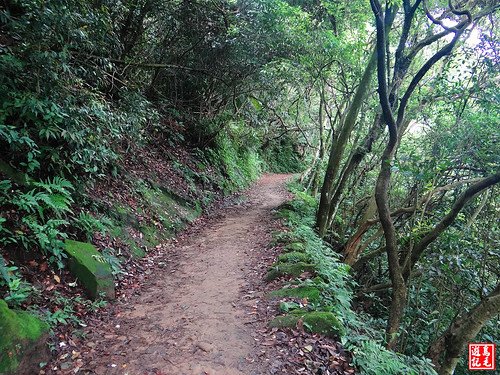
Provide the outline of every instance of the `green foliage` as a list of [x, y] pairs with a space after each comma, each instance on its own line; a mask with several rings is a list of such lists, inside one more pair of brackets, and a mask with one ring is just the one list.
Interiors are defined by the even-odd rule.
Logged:
[[99, 298], [94, 301], [85, 299], [80, 296], [76, 296], [69, 298], [56, 291], [54, 295], [53, 303], [58, 307], [53, 311], [46, 311], [43, 318], [52, 328], [60, 324], [67, 325], [71, 325], [75, 327], [82, 326], [86, 326], [84, 322], [77, 312], [83, 310], [92, 311], [96, 311], [105, 306], [106, 306], [106, 301], [101, 298]]
[[[25, 173], [33, 175], [85, 173], [94, 176], [102, 176], [118, 160], [120, 148], [129, 147], [132, 136], [134, 145], [142, 143], [146, 123], [156, 118], [155, 112], [136, 90], [123, 90], [121, 99], [113, 102], [103, 94], [110, 83], [109, 78], [113, 68], [107, 60], [94, 61], [88, 56], [103, 53], [113, 47], [118, 47], [116, 36], [111, 30], [113, 21], [107, 7], [95, 7], [83, 2], [51, 0], [42, 5], [36, 2], [9, 2], [1, 14], [10, 44], [0, 57], [0, 96], [4, 98], [0, 114], [0, 145], [8, 152], [6, 161]], [[14, 42], [22, 39], [22, 43]]]
[[246, 187], [250, 182], [255, 180], [259, 175], [261, 171], [261, 161], [256, 151], [242, 145], [238, 145], [235, 141], [230, 139], [228, 135], [219, 134], [216, 140], [216, 144], [215, 148], [208, 151], [208, 157], [212, 165], [220, 170], [224, 178], [220, 183], [225, 192], [231, 192]]
[[116, 255], [114, 249], [109, 248], [105, 248], [101, 253], [103, 258], [105, 262], [109, 264], [111, 268], [111, 272], [112, 272], [114, 276], [123, 273], [120, 260]]
[[3, 298], [8, 304], [11, 307], [17, 308], [30, 297], [34, 290], [31, 284], [23, 280], [18, 271], [18, 267], [7, 265], [3, 257], [0, 254], [0, 287], [4, 287], [8, 290]]
[[[28, 299], [33, 292], [33, 286], [27, 282], [23, 280], [18, 276], [13, 276], [7, 284], [9, 292], [5, 295], [4, 300], [12, 307], [18, 307], [24, 302]], [[15, 267], [11, 267], [11, 271], [12, 269]], [[0, 286], [2, 284], [0, 281]]]
[[357, 367], [361, 369], [360, 374], [365, 375], [392, 375], [396, 374], [417, 375], [436, 375], [432, 365], [428, 359], [423, 359], [416, 357], [410, 357], [402, 355], [386, 349], [374, 340], [365, 340], [349, 343], [346, 348], [352, 351], [353, 355], [353, 362]]
[[70, 223], [65, 219], [70, 212], [73, 201], [71, 194], [73, 187], [71, 183], [65, 179], [57, 176], [52, 179], [32, 183], [28, 189], [14, 188], [9, 180], [2, 181], [0, 185], [0, 206], [10, 207], [16, 211], [19, 216], [12, 216], [12, 220], [2, 220], [2, 231], [7, 234], [2, 240], [5, 244], [12, 243], [22, 245], [27, 251], [34, 246], [39, 248], [43, 254], [48, 256], [50, 262], [56, 264], [60, 268], [64, 267], [62, 261], [65, 256], [63, 252], [64, 240], [68, 235], [62, 230]]
[[[314, 222], [313, 218], [315, 213], [316, 200], [301, 191], [298, 185], [291, 184], [290, 187], [295, 196], [293, 200], [283, 206], [281, 210], [285, 211], [286, 224], [292, 229], [284, 235], [278, 232], [277, 237], [284, 237], [286, 242], [304, 244], [305, 253], [314, 266], [314, 272], [318, 277], [312, 280], [306, 280], [297, 290], [308, 290], [312, 288], [320, 291], [320, 298], [307, 308], [321, 312], [330, 311], [346, 329], [341, 336], [341, 340], [345, 347], [354, 354], [354, 363], [361, 373], [369, 375], [417, 374], [436, 375], [429, 360], [414, 356], [407, 356], [390, 351], [383, 347], [384, 337], [384, 328], [382, 324], [365, 315], [353, 311], [351, 305], [353, 297], [353, 288], [356, 284], [349, 273], [350, 267], [340, 261], [338, 254], [334, 252], [320, 239], [311, 226]], [[294, 317], [294, 311], [299, 313], [301, 306], [293, 302], [287, 302], [283, 310], [289, 314], [281, 317], [274, 323], [278, 326], [294, 326], [297, 321]], [[283, 289], [272, 293], [278, 296], [294, 296], [294, 289]]]
[[72, 225], [76, 228], [83, 232], [85, 237], [86, 237], [87, 241], [91, 241], [94, 234], [97, 232], [103, 235], [109, 231], [112, 226], [112, 221], [108, 218], [104, 216], [100, 218], [96, 218], [95, 216], [88, 212], [81, 211], [78, 216], [72, 221]]
[[294, 173], [301, 172], [305, 167], [305, 166], [296, 148], [298, 144], [289, 138], [286, 138], [270, 146], [263, 151], [263, 158], [265, 161], [269, 171], [277, 173]]
[[302, 252], [287, 252], [289, 253], [285, 253], [278, 256], [278, 262], [285, 263], [309, 262], [309, 258], [308, 255]]

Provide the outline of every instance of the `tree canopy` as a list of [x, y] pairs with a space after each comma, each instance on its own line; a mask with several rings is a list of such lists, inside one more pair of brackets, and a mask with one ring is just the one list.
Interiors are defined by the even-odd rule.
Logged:
[[[366, 331], [377, 332], [366, 351], [385, 348], [405, 355], [430, 358], [439, 374], [467, 374], [464, 353], [468, 342], [496, 341], [500, 335], [500, 253], [498, 224], [500, 163], [498, 2], [491, 0], [398, 0], [394, 1], [272, 0], [122, 0], [3, 0], [0, 9], [0, 282], [0, 295], [14, 307], [28, 307], [33, 289], [20, 265], [33, 258], [55, 270], [66, 268], [65, 239], [98, 241], [101, 232], [115, 238], [119, 213], [108, 214], [104, 198], [94, 199], [92, 191], [122, 181], [128, 192], [119, 194], [125, 202], [133, 189], [147, 202], [144, 186], [158, 190], [153, 177], [139, 179], [128, 170], [146, 159], [164, 158], [170, 172], [187, 185], [177, 200], [190, 201], [195, 209], [207, 206], [219, 193], [225, 194], [248, 185], [261, 171], [300, 173], [301, 186], [315, 206], [313, 227], [324, 245], [331, 247], [350, 272], [349, 301], [357, 313], [366, 317]], [[144, 232], [141, 215], [147, 216], [146, 208], [133, 223]], [[111, 252], [107, 260], [119, 260], [118, 252]]]

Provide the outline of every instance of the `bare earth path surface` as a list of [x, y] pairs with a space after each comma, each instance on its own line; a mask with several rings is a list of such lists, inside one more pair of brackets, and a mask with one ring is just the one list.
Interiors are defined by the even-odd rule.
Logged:
[[246, 194], [246, 204], [225, 208], [221, 217], [191, 234], [169, 249], [171, 255], [164, 260], [165, 266], [154, 273], [141, 293], [122, 306], [120, 314], [112, 321], [113, 326], [105, 335], [98, 330], [91, 332], [89, 339], [96, 347], [91, 350], [97, 354], [90, 363], [86, 363], [84, 372], [97, 374], [240, 375], [251, 375], [266, 374], [265, 365], [257, 359], [259, 349], [254, 338], [258, 325], [252, 324], [252, 316], [249, 312], [249, 299], [244, 297], [255, 275], [250, 266], [264, 250], [270, 239], [270, 229], [268, 225], [272, 218], [272, 210], [286, 200], [284, 185], [289, 175], [264, 175]]

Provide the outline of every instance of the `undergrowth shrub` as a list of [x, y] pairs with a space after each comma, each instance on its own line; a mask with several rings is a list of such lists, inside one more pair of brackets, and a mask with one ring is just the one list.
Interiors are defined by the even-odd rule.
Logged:
[[64, 241], [67, 237], [65, 230], [69, 223], [67, 217], [71, 210], [73, 186], [70, 182], [61, 177], [55, 177], [44, 181], [34, 182], [24, 189], [18, 186], [14, 186], [10, 180], [4, 180], [0, 182], [0, 206], [6, 208], [0, 223], [0, 230], [3, 234], [1, 241], [4, 245], [11, 244], [22, 245], [26, 251], [36, 247], [47, 257], [50, 262], [62, 269], [65, 256], [63, 251]]
[[262, 151], [262, 157], [266, 164], [268, 170], [275, 173], [294, 173], [301, 172], [305, 167], [304, 163], [296, 148], [296, 142], [287, 136], [285, 136], [278, 141], [272, 143]]
[[4, 299], [10, 307], [19, 307], [23, 302], [27, 300], [34, 290], [33, 286], [27, 282], [23, 280], [18, 271], [18, 267], [12, 265], [8, 265], [2, 256], [0, 254], [0, 288], [3, 288], [7, 290], [3, 299]]
[[208, 157], [212, 165], [221, 171], [222, 175], [226, 177], [220, 183], [225, 192], [231, 192], [245, 187], [259, 176], [261, 172], [261, 161], [256, 151], [251, 148], [245, 147], [238, 147], [237, 143], [229, 137], [226, 133], [217, 135], [215, 148], [208, 150]]
[[[289, 188], [294, 194], [294, 199], [283, 207], [279, 214], [285, 219], [285, 223], [291, 230], [285, 234], [277, 232], [276, 237], [301, 241], [305, 244], [305, 252], [315, 266], [315, 272], [318, 277], [313, 280], [307, 280], [301, 284], [305, 286], [314, 283], [321, 291], [321, 298], [319, 302], [308, 306], [319, 311], [330, 311], [334, 313], [346, 329], [346, 334], [340, 338], [345, 348], [353, 353], [353, 361], [360, 374], [371, 375], [436, 375], [431, 360], [414, 356], [408, 356], [390, 351], [384, 348], [384, 327], [382, 323], [365, 314], [356, 312], [352, 309], [351, 305], [355, 283], [349, 273], [351, 267], [341, 262], [339, 254], [333, 251], [316, 233], [313, 228], [317, 203], [316, 199], [301, 191], [300, 184], [290, 184]], [[289, 303], [285, 305], [287, 311], [292, 311], [299, 306]]]

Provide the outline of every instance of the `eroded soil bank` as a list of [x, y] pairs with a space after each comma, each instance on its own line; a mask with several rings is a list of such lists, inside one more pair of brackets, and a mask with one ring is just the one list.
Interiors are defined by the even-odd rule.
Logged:
[[260, 277], [255, 270], [255, 264], [266, 253], [266, 247], [270, 240], [272, 210], [286, 200], [285, 183], [290, 175], [264, 175], [245, 195], [244, 203], [225, 208], [217, 217], [203, 225], [196, 225], [176, 242], [165, 244], [161, 255], [154, 262], [158, 266], [148, 278], [149, 282], [130, 300], [117, 303], [112, 319], [88, 328], [86, 343], [80, 354], [85, 363], [79, 373], [105, 374], [236, 375], [255, 375], [267, 373], [268, 363], [259, 356], [262, 352], [256, 332], [263, 329], [266, 322], [255, 318], [251, 308], [255, 302], [252, 289], [256, 277]]

